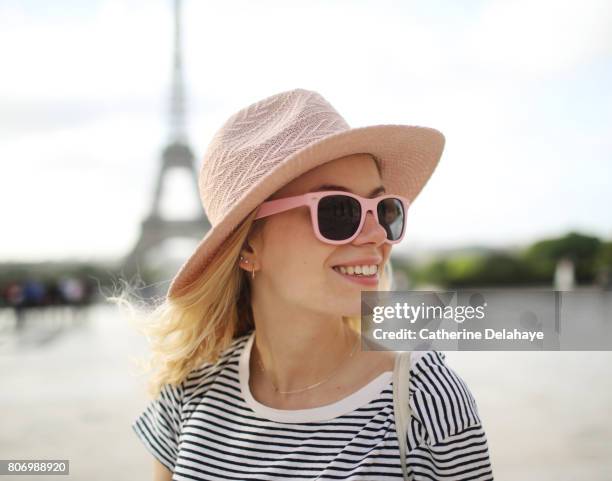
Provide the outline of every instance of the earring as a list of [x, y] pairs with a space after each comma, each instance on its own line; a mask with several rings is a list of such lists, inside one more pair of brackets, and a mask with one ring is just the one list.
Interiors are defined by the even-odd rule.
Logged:
[[[251, 271], [252, 275], [252, 279], [254, 279], [255, 275], [255, 272], [254, 265]], [[242, 256], [239, 257], [241, 258], [239, 259], [244, 260], [245, 263], [249, 263], [249, 261]]]

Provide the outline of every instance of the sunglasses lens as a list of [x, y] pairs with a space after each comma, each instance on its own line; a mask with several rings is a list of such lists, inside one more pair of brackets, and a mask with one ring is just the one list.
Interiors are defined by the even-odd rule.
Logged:
[[405, 217], [404, 206], [400, 199], [394, 198], [387, 198], [378, 203], [377, 209], [379, 221], [387, 233], [387, 238], [392, 241], [399, 239], [401, 237], [404, 227]]
[[340, 241], [350, 238], [356, 231], [359, 225], [361, 218], [361, 205], [357, 200], [351, 197], [342, 195], [330, 195], [320, 199], [318, 205], [318, 223], [320, 232], [322, 236], [330, 240]]

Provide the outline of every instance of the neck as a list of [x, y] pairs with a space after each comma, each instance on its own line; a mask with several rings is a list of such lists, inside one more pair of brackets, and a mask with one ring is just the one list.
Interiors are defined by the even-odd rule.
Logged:
[[[258, 372], [258, 376], [264, 378], [270, 390], [287, 391], [300, 390], [324, 381], [320, 386], [298, 393], [276, 393], [281, 398], [290, 398], [309, 396], [332, 386], [340, 378], [347, 367], [349, 356], [354, 352], [351, 359], [356, 357], [359, 351], [359, 347], [354, 351], [358, 338], [358, 334], [348, 327], [341, 318], [335, 321], [306, 322], [301, 323], [294, 319], [291, 323], [276, 323], [260, 321], [255, 317], [255, 337], [251, 353], [251, 372]], [[262, 363], [264, 372], [260, 372]]]

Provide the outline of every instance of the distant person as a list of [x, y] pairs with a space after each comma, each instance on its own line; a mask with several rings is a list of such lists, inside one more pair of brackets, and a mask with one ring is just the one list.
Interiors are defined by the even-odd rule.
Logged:
[[81, 303], [84, 299], [85, 295], [85, 287], [84, 283], [81, 279], [73, 277], [64, 277], [59, 280], [58, 285], [60, 291], [64, 300], [68, 304], [77, 304]]
[[24, 289], [21, 283], [17, 282], [10, 282], [5, 290], [4, 296], [9, 307], [13, 307], [14, 310], [16, 323], [15, 328], [18, 330], [22, 329], [25, 319], [24, 313], [25, 305], [25, 298]]
[[23, 304], [27, 307], [33, 307], [45, 305], [44, 304], [46, 297], [46, 288], [44, 284], [40, 281], [36, 279], [26, 279], [23, 283]]
[[[444, 136], [435, 129], [402, 125], [379, 125], [352, 129], [319, 93], [297, 88], [258, 101], [231, 116], [213, 138], [204, 157], [199, 186], [203, 205], [213, 226], [173, 279], [164, 303], [150, 314], [146, 331], [151, 342], [155, 372], [151, 380], [153, 398], [131, 427], [154, 457], [156, 480], [233, 479], [285, 480], [290, 479], [406, 479], [402, 472], [393, 406], [392, 372], [397, 352], [360, 350], [361, 291], [390, 289], [385, 267], [390, 261], [391, 247], [405, 235], [406, 209], [424, 187], [442, 155]], [[493, 480], [486, 436], [475, 401], [464, 381], [448, 366], [441, 351], [413, 352], [409, 397], [413, 414], [407, 432], [407, 475], [414, 480]]]

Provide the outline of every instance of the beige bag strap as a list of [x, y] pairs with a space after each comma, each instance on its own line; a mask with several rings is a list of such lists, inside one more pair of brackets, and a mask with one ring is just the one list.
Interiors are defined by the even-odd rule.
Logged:
[[409, 481], [408, 471], [406, 463], [407, 441], [406, 435], [410, 422], [411, 412], [409, 402], [410, 362], [410, 351], [406, 352], [401, 352], [396, 356], [393, 374], [393, 387], [394, 413], [396, 424], [396, 428], [400, 450], [400, 458], [404, 480]]

